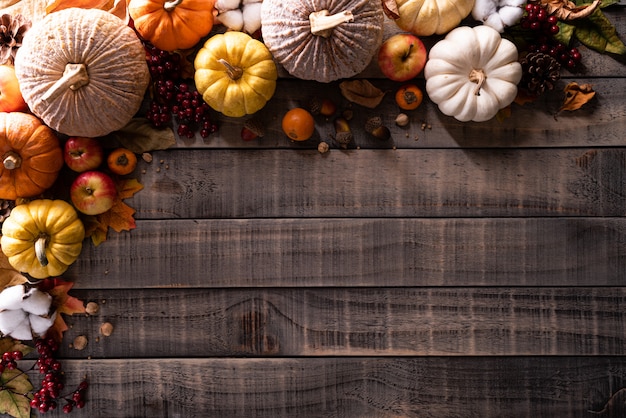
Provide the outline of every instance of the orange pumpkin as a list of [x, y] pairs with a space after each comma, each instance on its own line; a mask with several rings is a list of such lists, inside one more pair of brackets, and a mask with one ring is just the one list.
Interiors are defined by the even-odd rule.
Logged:
[[2, 161], [0, 168], [0, 199], [14, 200], [20, 197], [32, 197], [41, 193], [53, 185], [63, 165], [63, 154], [59, 140], [54, 131], [45, 125], [37, 118], [29, 114], [18, 112], [0, 112], [0, 157]]
[[214, 17], [213, 12], [215, 0], [130, 0], [128, 8], [129, 13], [134, 23], [135, 28], [142, 38], [150, 42], [156, 47], [162, 50], [171, 51], [190, 48], [196, 45], [202, 37], [207, 36], [213, 27]]

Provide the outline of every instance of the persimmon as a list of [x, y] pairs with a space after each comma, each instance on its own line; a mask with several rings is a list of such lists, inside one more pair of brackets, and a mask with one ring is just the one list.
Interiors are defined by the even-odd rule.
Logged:
[[312, 114], [303, 108], [297, 107], [289, 110], [284, 116], [282, 120], [282, 128], [284, 132], [291, 140], [298, 141], [305, 141], [312, 137], [315, 130], [315, 122]]
[[114, 173], [120, 175], [124, 175], [129, 174], [134, 171], [137, 164], [137, 156], [131, 151], [125, 148], [118, 148], [110, 152], [107, 158], [107, 164], [110, 170]]
[[397, 104], [401, 109], [406, 110], [413, 110], [419, 107], [423, 100], [423, 92], [417, 85], [413, 84], [405, 84], [398, 89], [395, 94], [395, 100]]

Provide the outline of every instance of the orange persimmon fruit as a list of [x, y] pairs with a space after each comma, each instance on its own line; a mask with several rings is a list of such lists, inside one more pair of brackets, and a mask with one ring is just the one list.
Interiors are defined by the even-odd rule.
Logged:
[[124, 175], [129, 174], [134, 171], [137, 164], [137, 156], [131, 151], [125, 148], [117, 148], [110, 152], [107, 158], [107, 164], [110, 170], [114, 173], [120, 175]]
[[284, 132], [291, 140], [298, 141], [305, 141], [312, 137], [315, 130], [315, 122], [311, 113], [304, 109], [299, 107], [297, 107], [289, 110], [284, 116], [282, 120], [282, 128]]
[[413, 84], [406, 84], [397, 89], [395, 96], [395, 100], [397, 104], [401, 109], [406, 110], [413, 110], [419, 107], [423, 100], [423, 92], [417, 85]]

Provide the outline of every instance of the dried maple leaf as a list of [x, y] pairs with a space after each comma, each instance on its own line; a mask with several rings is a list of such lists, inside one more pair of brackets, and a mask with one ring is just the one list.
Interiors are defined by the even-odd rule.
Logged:
[[565, 96], [564, 102], [555, 115], [555, 118], [561, 111], [573, 111], [581, 108], [581, 107], [595, 96], [595, 92], [590, 84], [584, 84], [580, 85], [575, 82], [571, 82], [564, 88]]
[[599, 7], [601, 0], [594, 0], [591, 4], [578, 6], [574, 2], [567, 0], [541, 0], [540, 3], [545, 6], [548, 13], [550, 15], [554, 14], [559, 20], [566, 21], [571, 21], [587, 17]]
[[68, 294], [75, 283], [66, 281], [60, 278], [49, 278], [42, 281], [38, 287], [42, 290], [50, 294], [53, 298], [52, 304], [56, 308], [57, 314], [53, 326], [47, 331], [46, 336], [51, 337], [60, 342], [63, 338], [63, 334], [68, 328], [62, 314], [67, 315], [81, 314], [86, 312], [84, 302]]
[[136, 225], [133, 215], [135, 210], [122, 201], [135, 195], [134, 194], [143, 189], [143, 185], [135, 179], [123, 179], [117, 183], [118, 195], [111, 209], [101, 214], [84, 218], [85, 230], [85, 235], [91, 238], [93, 244], [97, 246], [106, 240], [108, 229], [109, 227], [118, 232], [134, 229]]
[[7, 287], [27, 282], [27, 278], [20, 273], [11, 266], [7, 258], [0, 248], [0, 291]]
[[340, 82], [340, 90], [343, 96], [348, 100], [355, 103], [372, 109], [378, 106], [384, 97], [385, 93], [376, 87], [367, 80], [365, 79], [357, 79]]

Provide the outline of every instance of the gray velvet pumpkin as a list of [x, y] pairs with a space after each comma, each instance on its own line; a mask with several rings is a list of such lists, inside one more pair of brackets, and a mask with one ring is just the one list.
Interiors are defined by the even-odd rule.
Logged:
[[110, 13], [96, 9], [69, 8], [49, 14], [28, 31], [16, 56], [15, 63], [16, 74], [25, 100], [32, 112], [51, 128], [66, 135], [92, 137], [102, 136], [124, 127], [140, 108], [150, 77], [145, 58], [145, 50], [135, 33], [122, 20]]
[[328, 82], [357, 75], [366, 68], [382, 43], [384, 14], [380, 0], [263, 0], [261, 14], [262, 24], [261, 29], [263, 40], [277, 62], [281, 65], [293, 76], [301, 79]]

